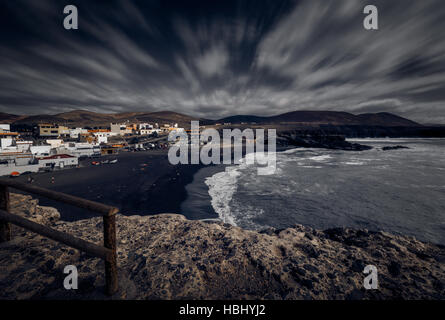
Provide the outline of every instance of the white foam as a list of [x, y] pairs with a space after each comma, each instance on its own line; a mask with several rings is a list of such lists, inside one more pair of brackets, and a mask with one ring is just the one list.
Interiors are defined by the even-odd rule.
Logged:
[[[275, 162], [271, 164], [267, 163], [269, 158], [267, 157], [274, 157], [278, 154], [277, 152], [247, 153], [244, 158], [238, 160], [239, 165], [227, 166], [224, 172], [220, 172], [210, 177], [206, 178], [205, 183], [209, 188], [208, 192], [211, 198], [211, 204], [221, 220], [232, 225], [236, 225], [236, 219], [230, 207], [230, 203], [234, 194], [237, 189], [237, 180], [241, 173], [240, 170], [246, 169], [254, 165], [262, 169], [262, 174], [277, 174], [282, 171], [278, 169]], [[269, 165], [265, 166], [260, 164], [266, 163]]]
[[211, 202], [212, 206], [219, 217], [223, 221], [232, 225], [236, 225], [234, 217], [231, 212], [229, 204], [237, 188], [237, 179], [240, 174], [238, 170], [238, 166], [233, 166], [229, 167], [226, 167], [224, 172], [217, 173], [210, 177], [206, 178], [205, 183], [209, 188], [208, 192], [211, 198]]
[[291, 154], [295, 153], [299, 151], [305, 150], [307, 148], [296, 148], [292, 149], [289, 149], [281, 152], [284, 154]]
[[331, 156], [329, 155], [322, 155], [318, 156], [310, 157], [307, 159], [319, 162], [327, 161], [325, 160], [331, 159]]
[[363, 162], [357, 161], [355, 162], [343, 162], [343, 164], [350, 165], [362, 165], [365, 163]]
[[[245, 157], [236, 162], [240, 164], [226, 167], [224, 172], [217, 173], [210, 177], [206, 178], [205, 183], [208, 187], [208, 192], [211, 198], [211, 204], [221, 220], [232, 225], [237, 225], [236, 208], [230, 208], [231, 201], [238, 187], [238, 178], [241, 174], [243, 170], [249, 170], [249, 167], [255, 166], [278, 176], [283, 171], [274, 164], [272, 165], [261, 165], [261, 163], [266, 163], [267, 156], [278, 156], [281, 154], [288, 154], [303, 150], [308, 151], [308, 148], [299, 148], [282, 152], [258, 153], [254, 153], [246, 154]], [[319, 155], [301, 160], [307, 160], [309, 159], [318, 162], [324, 162], [332, 157], [329, 155]], [[277, 164], [290, 160], [294, 161], [295, 159], [284, 157], [279, 157], [280, 161]], [[307, 165], [302, 167], [319, 169], [323, 167], [319, 166], [312, 166], [305, 164]], [[246, 211], [243, 209], [243, 215], [246, 216]]]

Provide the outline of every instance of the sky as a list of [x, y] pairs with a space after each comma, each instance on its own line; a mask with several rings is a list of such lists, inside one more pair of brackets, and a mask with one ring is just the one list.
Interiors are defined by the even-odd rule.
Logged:
[[[52, 114], [79, 109], [105, 113], [132, 112], [175, 111], [193, 116], [214, 119], [240, 114], [267, 116], [298, 110], [322, 110], [345, 111], [356, 114], [374, 112], [391, 112], [422, 123], [445, 123], [445, 0], [237, 0], [181, 0], [177, 1], [133, 0], [0, 0], [0, 112], [19, 114]], [[69, 4], [77, 6], [80, 24], [77, 30], [65, 30], [63, 26], [63, 8]], [[364, 30], [364, 6], [374, 4], [379, 11], [379, 30]]]

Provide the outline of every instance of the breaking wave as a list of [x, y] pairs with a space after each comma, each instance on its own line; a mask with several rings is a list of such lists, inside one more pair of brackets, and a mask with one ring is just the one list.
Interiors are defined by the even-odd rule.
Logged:
[[[222, 221], [248, 229], [259, 229], [270, 226], [280, 228], [299, 223], [320, 229], [324, 229], [338, 226], [342, 227], [365, 228], [412, 235], [422, 240], [445, 244], [445, 236], [440, 228], [445, 222], [445, 198], [441, 197], [443, 190], [440, 178], [445, 167], [442, 157], [445, 144], [444, 140], [394, 139], [367, 139], [367, 144], [376, 147], [372, 150], [360, 152], [322, 149], [298, 148], [276, 153], [276, 174], [262, 176], [257, 174], [258, 164], [247, 164], [256, 155], [250, 154], [237, 165], [228, 166], [222, 171], [204, 179], [212, 207]], [[392, 143], [407, 145], [411, 149], [405, 150], [382, 151], [381, 147]]]

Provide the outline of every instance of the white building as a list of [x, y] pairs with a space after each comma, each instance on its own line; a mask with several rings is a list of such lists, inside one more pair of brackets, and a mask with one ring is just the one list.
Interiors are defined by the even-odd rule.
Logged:
[[51, 152], [51, 145], [43, 145], [39, 146], [31, 146], [30, 149], [32, 155], [37, 156], [49, 156]]
[[71, 129], [69, 130], [69, 134], [70, 138], [75, 139], [76, 139], [82, 134], [87, 134], [88, 132], [88, 130], [87, 129], [79, 128], [74, 128], [76, 129]]
[[19, 156], [15, 155], [12, 159], [7, 160], [0, 164], [0, 176], [5, 176], [10, 175], [14, 172], [18, 172], [20, 174], [27, 172], [38, 172], [40, 167], [38, 163], [33, 163], [33, 156], [24, 154]]
[[65, 142], [61, 139], [47, 139], [46, 142], [48, 144], [52, 147], [50, 148], [57, 148], [63, 145], [64, 143]]
[[158, 133], [158, 134], [162, 132], [162, 130], [160, 129], [144, 129], [140, 130], [140, 135], [150, 135], [154, 133]]
[[1, 138], [0, 141], [0, 148], [3, 149], [4, 149], [13, 145], [13, 143], [14, 139], [10, 137], [4, 137], [6, 138]]
[[99, 155], [101, 154], [101, 149], [99, 145], [87, 143], [83, 143], [69, 142], [58, 148], [57, 149], [57, 153], [66, 154], [71, 155], [77, 157], [89, 157]]
[[139, 132], [140, 135], [148, 135], [152, 134], [153, 130], [154, 129], [140, 129]]
[[41, 168], [49, 167], [52, 168], [58, 168], [62, 169], [66, 167], [75, 166], [79, 165], [78, 164], [78, 158], [74, 156], [65, 154], [58, 154], [46, 157], [38, 158], [38, 162]]
[[104, 144], [108, 143], [108, 137], [103, 135], [104, 134], [94, 134], [96, 138], [97, 143], [100, 144]]
[[10, 124], [0, 124], [0, 131], [5, 132], [10, 132]]
[[173, 132], [179, 133], [182, 132], [185, 132], [185, 129], [183, 128], [174, 127], [176, 128], [171, 130]]
[[127, 125], [125, 124], [115, 124], [111, 123], [110, 126], [111, 132], [120, 135], [131, 134], [132, 132], [132, 128], [127, 127]]
[[153, 129], [153, 125], [152, 125], [148, 123], [142, 123], [138, 124], [138, 129], [140, 130]]
[[33, 144], [33, 141], [24, 141], [16, 140], [15, 142], [17, 149], [18, 152], [30, 152], [30, 148]]

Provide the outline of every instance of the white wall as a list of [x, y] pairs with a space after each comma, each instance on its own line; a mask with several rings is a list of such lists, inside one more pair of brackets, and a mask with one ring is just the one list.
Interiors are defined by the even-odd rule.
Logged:
[[12, 165], [0, 165], [0, 176], [4, 176], [9, 175], [14, 171], [16, 171], [20, 173], [21, 174], [28, 171], [31, 172], [38, 172], [40, 166], [39, 164], [22, 166], [15, 166], [15, 164], [10, 164]]
[[33, 142], [31, 141], [16, 141], [16, 144], [18, 152], [26, 152], [30, 150], [30, 148], [33, 144]]
[[1, 148], [5, 148], [11, 146], [13, 141], [13, 139], [11, 138], [1, 138], [0, 141], [0, 146]]
[[103, 143], [107, 144], [105, 143], [108, 143], [108, 138], [105, 136], [97, 136], [97, 141], [99, 144]]
[[74, 139], [79, 137], [79, 133], [80, 134], [88, 133], [88, 130], [86, 129], [80, 128], [76, 128], [74, 129], [70, 129], [69, 131], [70, 137]]
[[49, 155], [51, 150], [51, 146], [50, 145], [48, 146], [32, 146], [31, 145], [30, 150], [33, 155], [43, 155], [47, 154]]
[[0, 129], [4, 131], [10, 131], [10, 124], [0, 124]]
[[46, 142], [47, 143], [52, 146], [50, 147], [52, 148], [56, 148], [61, 146], [64, 142], [62, 139], [47, 139]]
[[41, 159], [39, 160], [39, 164], [42, 168], [45, 167], [51, 166], [51, 165], [53, 162], [55, 167], [63, 168], [67, 166], [74, 166], [78, 164], [78, 158], [74, 157], [70, 157], [70, 158], [49, 159]]

